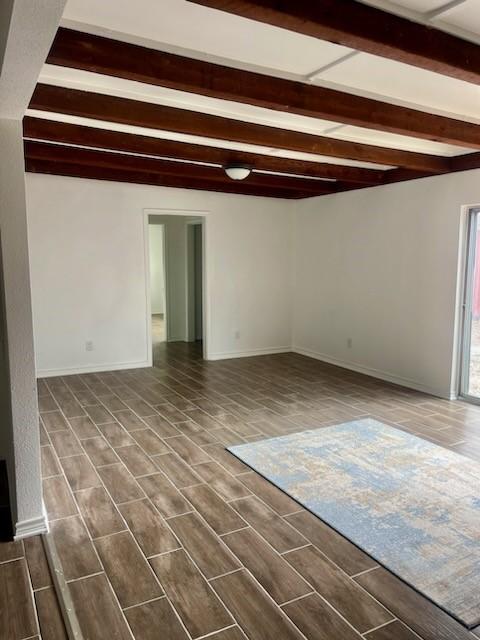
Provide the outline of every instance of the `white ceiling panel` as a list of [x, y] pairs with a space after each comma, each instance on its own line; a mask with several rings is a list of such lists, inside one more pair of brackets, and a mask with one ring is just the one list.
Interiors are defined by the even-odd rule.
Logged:
[[480, 35], [480, 0], [467, 0], [467, 1], [445, 13], [441, 18], [442, 24], [451, 25], [474, 33]]
[[150, 136], [150, 137], [189, 143], [255, 153], [260, 153], [266, 155], [316, 162], [377, 169], [389, 169], [391, 166], [305, 153], [281, 149], [277, 149], [254, 145], [189, 135], [110, 122], [55, 113], [45, 112], [29, 109], [27, 115], [55, 121], [62, 122], [138, 135]]
[[172, 47], [188, 50], [192, 56], [221, 58], [279, 73], [291, 73], [303, 76], [345, 55], [350, 49], [313, 38], [189, 3], [184, 0], [117, 0], [110, 2], [95, 0], [68, 0], [64, 14], [63, 25], [82, 30], [88, 30], [126, 41], [143, 43], [149, 46], [166, 49]]
[[316, 134], [320, 134], [338, 123], [268, 109], [235, 102], [208, 97], [104, 75], [68, 68], [49, 65], [44, 65], [39, 82], [122, 97], [206, 113], [210, 114], [254, 123]]
[[[389, 102], [394, 102], [423, 110], [480, 123], [480, 86], [431, 72], [395, 61], [365, 53], [360, 53], [321, 73], [314, 81], [318, 84], [327, 81], [346, 90], [353, 89], [358, 93]], [[478, 4], [480, 9], [480, 0], [476, 0]]]
[[393, 0], [392, 4], [395, 4], [401, 7], [420, 13], [427, 13], [437, 9], [446, 3], [449, 0]]
[[391, 133], [372, 130], [354, 126], [346, 126], [336, 130], [330, 136], [339, 139], [346, 140], [385, 147], [418, 152], [436, 155], [453, 156], [471, 152], [474, 150], [451, 145], [433, 142], [426, 140]]

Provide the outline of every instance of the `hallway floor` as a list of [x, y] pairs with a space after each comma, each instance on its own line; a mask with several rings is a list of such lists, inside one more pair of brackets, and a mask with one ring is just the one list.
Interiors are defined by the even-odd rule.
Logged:
[[[207, 637], [212, 640], [419, 640], [466, 640], [480, 637], [480, 629], [472, 633], [388, 572], [360, 550], [229, 454], [224, 446], [328, 425], [370, 415], [480, 461], [480, 407], [443, 400], [381, 382], [292, 353], [216, 362], [203, 362], [199, 344], [161, 343], [155, 349], [155, 368], [51, 378], [39, 381], [44, 494], [52, 530], [86, 639], [154, 640], [189, 640]], [[36, 606], [43, 640], [66, 639], [38, 537], [24, 542], [0, 544], [0, 629], [8, 629], [4, 640], [24, 640], [38, 635]]]
[[165, 333], [165, 323], [164, 314], [152, 314], [152, 339], [153, 347], [160, 343], [165, 342], [166, 338]]

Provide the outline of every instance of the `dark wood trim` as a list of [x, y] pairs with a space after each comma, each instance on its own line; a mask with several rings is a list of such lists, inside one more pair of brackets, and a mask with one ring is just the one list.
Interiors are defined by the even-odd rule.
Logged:
[[454, 172], [461, 171], [476, 169], [480, 168], [480, 153], [471, 153], [473, 154], [468, 154], [456, 156], [450, 159], [450, 171]]
[[30, 102], [30, 109], [54, 112], [107, 121], [201, 136], [205, 137], [277, 148], [380, 164], [405, 167], [421, 171], [441, 173], [449, 171], [448, 158], [344, 141], [332, 138], [244, 122], [237, 120], [135, 100], [50, 85], [38, 84]]
[[311, 193], [296, 192], [291, 190], [285, 190], [255, 186], [231, 182], [230, 184], [172, 176], [163, 176], [155, 173], [135, 172], [118, 169], [98, 168], [80, 164], [72, 164], [53, 162], [46, 160], [26, 159], [25, 163], [27, 172], [98, 180], [102, 180], [126, 183], [145, 184], [155, 186], [169, 187], [245, 195], [287, 199], [298, 199], [312, 196]]
[[[209, 184], [217, 183], [227, 187], [227, 192], [234, 182], [228, 178], [220, 167], [213, 167], [174, 161], [141, 157], [112, 152], [100, 151], [26, 140], [24, 143], [25, 157], [30, 161], [48, 162], [52, 166], [56, 164], [61, 169], [64, 165], [85, 166], [102, 174], [111, 170], [126, 173], [130, 172], [134, 177], [141, 173], [150, 176], [156, 175], [163, 179], [169, 177], [187, 182], [193, 180], [196, 184], [202, 182]], [[334, 182], [324, 182], [320, 180], [280, 176], [272, 174], [262, 174], [253, 172], [241, 185], [241, 193], [244, 185], [253, 188], [277, 190], [280, 194], [288, 191], [308, 193], [314, 195], [336, 192], [343, 187]]]
[[422, 25], [355, 0], [324, 0], [313, 2], [309, 0], [282, 1], [272, 0], [188, 0], [194, 3], [293, 31], [397, 61], [476, 84], [480, 84], [480, 47], [473, 43], [429, 26]]
[[[192, 59], [91, 34], [60, 28], [58, 32], [47, 60], [50, 64], [75, 68], [188, 92], [326, 120], [466, 147], [480, 150], [480, 125], [450, 118], [318, 86], [259, 74]], [[308, 6], [312, 8], [314, 16], [320, 3], [308, 1]], [[343, 2], [341, 11], [338, 6], [331, 14], [344, 15]], [[297, 1], [283, 4], [297, 7]], [[229, 6], [239, 3], [221, 3]]]
[[267, 155], [243, 152], [209, 146], [192, 144], [89, 127], [26, 116], [23, 121], [24, 138], [49, 141], [68, 144], [164, 157], [217, 164], [224, 166], [231, 163], [242, 163], [247, 164], [259, 170], [321, 178], [336, 179], [349, 182], [365, 184], [378, 184], [382, 182], [383, 171], [349, 166], [305, 161]]

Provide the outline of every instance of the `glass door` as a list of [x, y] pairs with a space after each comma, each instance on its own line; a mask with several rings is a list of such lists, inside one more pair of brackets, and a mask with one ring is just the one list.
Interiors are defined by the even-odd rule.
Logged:
[[460, 392], [462, 396], [473, 401], [480, 403], [480, 214], [480, 207], [469, 210], [466, 270], [463, 306], [463, 332], [461, 377]]

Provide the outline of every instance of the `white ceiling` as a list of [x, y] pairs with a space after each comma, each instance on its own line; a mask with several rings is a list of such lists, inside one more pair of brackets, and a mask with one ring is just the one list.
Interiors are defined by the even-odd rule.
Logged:
[[[62, 24], [69, 27], [214, 62], [334, 88], [351, 93], [473, 122], [480, 123], [480, 87], [472, 84], [368, 54], [356, 52], [344, 47], [179, 0], [117, 0], [108, 2], [95, 0], [68, 0]], [[327, 121], [314, 119], [191, 94], [85, 72], [46, 65], [40, 77], [42, 82], [94, 91], [205, 112], [257, 123], [394, 148], [443, 155], [455, 155], [471, 151], [464, 148]], [[466, 0], [447, 12], [435, 17], [435, 27], [449, 19], [452, 29], [467, 28], [476, 31], [480, 42], [480, 0]], [[387, 8], [425, 22], [432, 18], [428, 12], [435, 11], [446, 4], [446, 0], [363, 0], [371, 4]], [[177, 134], [169, 134], [169, 138], [181, 139]], [[330, 158], [330, 162], [347, 163]], [[289, 152], [289, 157], [299, 156]]]

